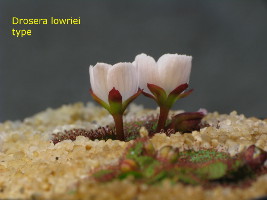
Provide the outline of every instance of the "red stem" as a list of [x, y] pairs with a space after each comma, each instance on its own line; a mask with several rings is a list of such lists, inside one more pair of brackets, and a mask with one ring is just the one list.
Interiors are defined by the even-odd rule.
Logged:
[[168, 107], [164, 106], [160, 106], [160, 113], [158, 121], [157, 130], [155, 131], [160, 132], [163, 128], [164, 130], [165, 126], [168, 115], [170, 109]]
[[123, 122], [123, 116], [120, 114], [114, 114], [116, 115], [112, 115], [115, 123], [116, 133], [116, 134], [118, 140], [125, 141], [124, 135]]

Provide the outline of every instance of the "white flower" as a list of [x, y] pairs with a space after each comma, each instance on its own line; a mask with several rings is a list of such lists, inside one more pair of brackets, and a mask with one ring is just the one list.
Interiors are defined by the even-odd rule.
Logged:
[[90, 81], [93, 92], [95, 95], [104, 101], [108, 103], [108, 96], [110, 91], [115, 87], [115, 89], [119, 91], [122, 97], [122, 102], [126, 100], [137, 92], [138, 88], [138, 80], [136, 68], [132, 63], [118, 63], [114, 65], [113, 66], [105, 63], [97, 63], [94, 67], [92, 66], [89, 67]]
[[189, 78], [191, 70], [191, 66], [192, 56], [173, 54], [166, 54], [160, 57], [157, 62], [151, 57], [145, 54], [140, 54], [136, 56], [136, 57], [133, 63], [137, 68], [139, 79], [139, 87], [144, 90], [144, 92], [151, 94], [151, 93], [147, 87], [147, 83], [156, 85], [162, 88], [166, 91], [167, 95], [173, 90], [180, 85], [189, 82]]

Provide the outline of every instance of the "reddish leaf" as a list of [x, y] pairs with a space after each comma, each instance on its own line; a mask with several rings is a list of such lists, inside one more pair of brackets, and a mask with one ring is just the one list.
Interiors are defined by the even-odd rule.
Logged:
[[167, 106], [168, 104], [170, 108], [177, 100], [185, 97], [192, 93], [193, 90], [192, 89], [188, 91], [184, 91], [188, 88], [188, 84], [186, 83], [184, 84], [183, 84], [175, 88], [168, 96], [167, 101]]
[[247, 150], [245, 150], [243, 154], [243, 158], [248, 165], [252, 168], [255, 169], [261, 167], [266, 160], [267, 158], [267, 152], [259, 148], [254, 145], [252, 145], [248, 147]]
[[202, 119], [205, 115], [201, 112], [186, 112], [177, 115], [172, 118], [172, 121], [168, 127], [168, 128], [173, 129], [176, 131], [186, 132], [189, 131], [197, 130], [201, 127], [199, 125]]
[[166, 100], [167, 100], [167, 96], [165, 90], [162, 88], [156, 85], [152, 84], [149, 84], [148, 82], [147, 86], [150, 91], [151, 91], [154, 96], [156, 100], [159, 105], [164, 104], [165, 104]]
[[186, 83], [184, 84], [182, 84], [175, 88], [169, 95], [173, 95], [177, 96], [181, 94], [182, 92], [188, 88], [188, 84]]
[[186, 112], [178, 114], [173, 117], [174, 118], [179, 121], [190, 120], [195, 119], [193, 120], [202, 119], [205, 115], [201, 112]]
[[143, 91], [142, 90], [142, 94], [145, 95], [145, 96], [153, 99], [156, 100], [154, 96], [150, 94]]
[[91, 88], [89, 91], [89, 92], [95, 101], [101, 105], [102, 106], [109, 111], [110, 111], [110, 108], [108, 104], [97, 96], [96, 96], [92, 90]]
[[183, 98], [188, 96], [189, 95], [193, 92], [193, 89], [190, 90], [185, 92], [179, 95], [179, 98]]
[[123, 102], [122, 106], [123, 112], [125, 110], [128, 105], [140, 95], [140, 94], [144, 91], [140, 89], [136, 92], [138, 93], [136, 93], [132, 96], [128, 98], [128, 99]]
[[199, 125], [201, 120], [184, 120], [186, 121], [182, 121], [176, 129], [178, 130], [176, 131], [186, 132], [190, 132], [195, 130], [199, 130], [200, 126]]

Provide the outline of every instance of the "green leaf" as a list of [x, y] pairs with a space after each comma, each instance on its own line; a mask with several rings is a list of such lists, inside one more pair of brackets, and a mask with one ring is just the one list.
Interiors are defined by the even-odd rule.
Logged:
[[159, 165], [160, 165], [160, 162], [154, 158], [149, 156], [143, 156], [142, 153], [144, 147], [144, 143], [142, 142], [138, 142], [132, 146], [129, 150], [129, 153], [125, 156], [129, 159], [132, 159], [136, 161], [140, 167], [140, 168], [144, 177], [149, 177], [153, 176], [155, 172], [155, 168]]
[[188, 173], [182, 174], [184, 173], [180, 173], [176, 176], [178, 176], [178, 180], [184, 183], [189, 184], [195, 185], [199, 184], [199, 180], [198, 182], [196, 178], [191, 175], [193, 174]]
[[155, 173], [155, 171], [156, 167], [160, 165], [160, 162], [156, 160], [151, 160], [151, 161], [148, 165], [148, 162], [146, 168], [144, 168], [143, 172], [145, 177], [150, 177], [154, 175]]
[[137, 139], [139, 136], [137, 135], [131, 135], [125, 139], [125, 143], [126, 142]]
[[215, 150], [202, 150], [198, 151], [189, 151], [181, 152], [180, 155], [181, 156], [184, 158], [188, 159], [190, 162], [197, 163], [201, 163], [208, 162], [212, 160], [225, 160], [231, 158], [227, 154], [222, 152], [218, 152]]
[[138, 156], [140, 157], [136, 157], [135, 160], [139, 165], [142, 169], [150, 165], [156, 161], [154, 158], [147, 156]]
[[231, 169], [231, 171], [236, 171], [240, 168], [244, 166], [244, 162], [243, 162], [240, 160], [236, 160], [232, 166]]
[[212, 180], [221, 178], [226, 175], [228, 166], [225, 163], [221, 162], [214, 162], [216, 163], [212, 163], [200, 168], [196, 169], [196, 174], [205, 179]]
[[147, 182], [150, 184], [154, 184], [159, 182], [165, 179], [170, 177], [170, 174], [166, 171], [162, 171], [156, 175], [155, 176], [151, 178], [152, 179]]
[[132, 146], [129, 150], [129, 152], [126, 156], [127, 158], [132, 159], [136, 159], [136, 157], [140, 156], [142, 152], [143, 148], [143, 144], [142, 142], [138, 142]]
[[143, 177], [142, 174], [142, 173], [135, 171], [128, 171], [130, 172], [125, 172], [120, 174], [118, 177], [121, 181], [122, 180], [130, 176], [134, 177], [135, 179], [139, 179]]
[[115, 171], [108, 169], [104, 170], [102, 170], [98, 171], [92, 175], [94, 176], [93, 177], [97, 179], [100, 179], [107, 175], [111, 174]]

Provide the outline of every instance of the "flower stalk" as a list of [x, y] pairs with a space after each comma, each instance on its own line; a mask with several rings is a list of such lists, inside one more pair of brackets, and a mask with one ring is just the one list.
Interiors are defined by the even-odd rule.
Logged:
[[163, 105], [161, 106], [160, 107], [160, 112], [158, 122], [156, 131], [159, 132], [163, 129], [164, 131], [166, 123], [168, 116], [170, 108], [166, 107], [168, 106]]
[[124, 133], [123, 120], [123, 115], [121, 114], [116, 114], [112, 115], [113, 118], [115, 123], [116, 135], [118, 140], [124, 141], [125, 139]]

